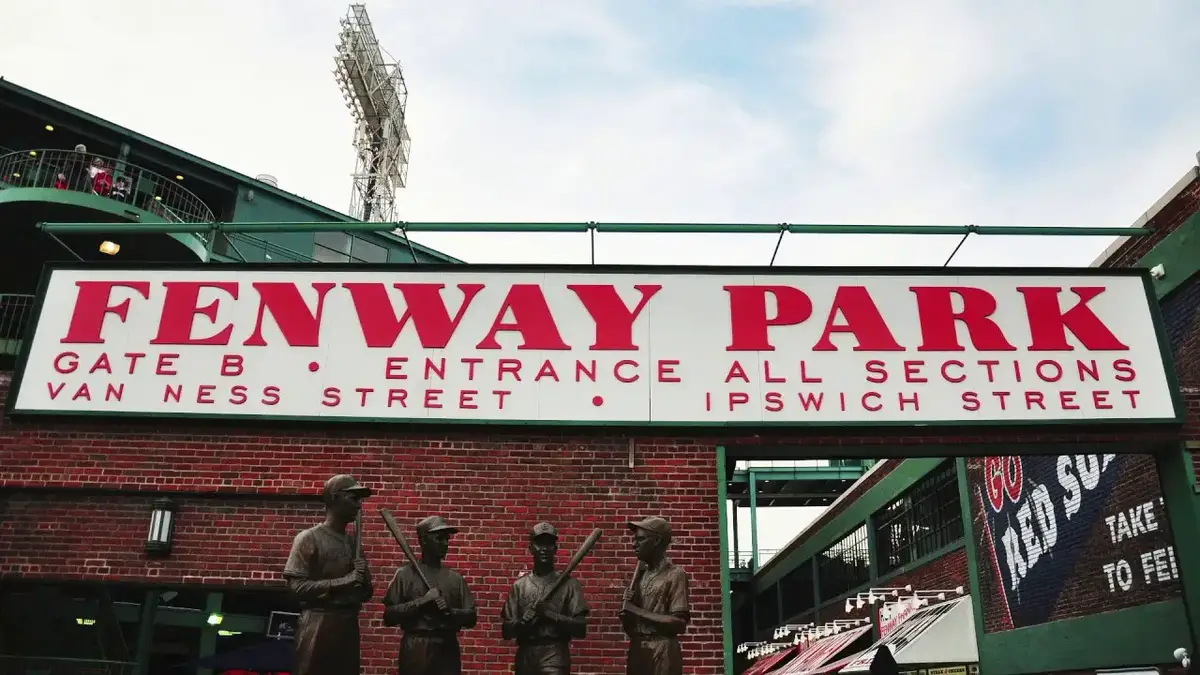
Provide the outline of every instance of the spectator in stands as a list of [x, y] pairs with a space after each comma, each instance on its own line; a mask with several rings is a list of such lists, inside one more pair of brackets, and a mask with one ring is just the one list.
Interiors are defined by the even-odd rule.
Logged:
[[120, 201], [125, 201], [128, 196], [129, 187], [125, 177], [117, 178], [117, 180], [112, 190], [111, 198]]
[[92, 182], [92, 192], [101, 196], [108, 196], [111, 191], [113, 183], [111, 174], [101, 158], [95, 158], [89, 170], [89, 176]]
[[68, 181], [66, 175], [61, 172], [57, 174], [54, 186], [57, 189], [65, 190], [68, 189]]

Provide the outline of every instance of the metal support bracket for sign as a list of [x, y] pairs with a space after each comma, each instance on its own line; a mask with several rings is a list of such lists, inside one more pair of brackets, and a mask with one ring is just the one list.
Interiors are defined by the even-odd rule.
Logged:
[[596, 265], [596, 240], [595, 236], [596, 232], [596, 221], [589, 221], [587, 223], [590, 241], [590, 260], [592, 265]]
[[628, 442], [628, 467], [631, 469], [635, 468], [635, 439], [631, 437]]
[[787, 223], [780, 223], [780, 230], [774, 250], [770, 260], [769, 266], [773, 266], [781, 246], [784, 235], [788, 232], [788, 227]]
[[407, 227], [408, 225], [407, 221], [402, 221], [400, 225], [402, 236], [403, 236], [413, 259], [413, 264], [419, 264], [420, 261], [416, 255], [413, 245], [409, 236]]

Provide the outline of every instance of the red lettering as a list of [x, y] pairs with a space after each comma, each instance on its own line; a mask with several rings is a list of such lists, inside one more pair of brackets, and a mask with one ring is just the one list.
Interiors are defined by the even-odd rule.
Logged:
[[237, 354], [225, 354], [222, 358], [220, 373], [223, 376], [240, 376], [244, 370], [244, 361], [242, 356]]
[[951, 376], [948, 371], [949, 366], [954, 366], [958, 368], [965, 368], [965, 364], [963, 362], [956, 360], [950, 360], [943, 363], [940, 370], [942, 376], [947, 382], [954, 383], [960, 383], [966, 380], [966, 374], [961, 374], [956, 377]]
[[559, 381], [559, 378], [555, 369], [551, 361], [547, 359], [543, 363], [533, 381], [539, 381], [544, 378], [548, 378], [554, 381]]
[[65, 383], [59, 383], [56, 388], [51, 382], [47, 382], [48, 393], [51, 399], [51, 400], [55, 400], [65, 387]]
[[460, 390], [459, 407], [462, 409], [478, 409], [478, 405], [474, 402], [474, 397], [480, 393], [476, 390]]
[[636, 361], [628, 360], [623, 360], [616, 363], [613, 370], [615, 379], [623, 383], [631, 383], [637, 381], [640, 376], [635, 372], [631, 375], [623, 375], [621, 371], [623, 367], [631, 366], [635, 368], [639, 365]]
[[763, 364], [764, 382], [771, 383], [782, 383], [786, 382], [786, 377], [773, 377], [771, 373], [770, 362], [764, 360]]
[[498, 365], [498, 372], [497, 381], [503, 381], [505, 374], [511, 374], [516, 381], [521, 381], [520, 371], [522, 364], [520, 360], [516, 359], [500, 359]]
[[402, 372], [404, 365], [408, 361], [408, 357], [388, 357], [386, 361], [385, 372], [385, 379], [391, 380], [396, 379], [403, 380], [408, 378], [408, 375]]
[[971, 391], [962, 392], [961, 398], [963, 402], [963, 408], [965, 411], [972, 412], [980, 410], [981, 406], [981, 403], [977, 392]]
[[103, 371], [107, 374], [112, 374], [113, 371], [107, 353], [101, 353], [101, 354], [89, 370], [88, 373], [93, 374], [99, 371]]
[[439, 399], [444, 392], [443, 390], [435, 389], [428, 389], [425, 391], [424, 402], [424, 407], [428, 409], [438, 409], [443, 408], [443, 405]]
[[493, 390], [492, 394], [497, 395], [498, 409], [503, 410], [504, 408], [505, 397], [513, 393], [509, 390]]
[[1078, 339], [1085, 349], [1095, 351], [1122, 351], [1130, 349], [1118, 339], [1090, 308], [1087, 303], [1105, 291], [1105, 287], [1071, 287], [1070, 289], [1079, 299], [1075, 306], [1065, 312], [1061, 308], [1058, 296], [1063, 289], [1059, 287], [1017, 287], [1024, 297], [1031, 336], [1030, 351], [1071, 351], [1076, 348], [1068, 343], [1066, 335], [1068, 330]]
[[658, 381], [665, 383], [677, 383], [681, 382], [681, 378], [675, 375], [674, 368], [680, 365], [680, 360], [658, 360]]
[[445, 349], [475, 296], [484, 288], [484, 284], [460, 284], [456, 287], [463, 293], [463, 301], [452, 320], [441, 293], [445, 284], [421, 283], [397, 283], [393, 286], [400, 291], [406, 305], [405, 313], [398, 320], [386, 286], [380, 283], [342, 283], [350, 293], [365, 341], [370, 348], [389, 348], [393, 346], [406, 325], [411, 320], [421, 345], [427, 349]]
[[[810, 298], [801, 290], [791, 286], [772, 285], [768, 286], [724, 286], [730, 297], [731, 342], [726, 351], [771, 351], [775, 349], [769, 338], [769, 327], [799, 324], [811, 317], [813, 306]], [[768, 316], [767, 295], [775, 297], [777, 308], [774, 316]]]
[[277, 405], [280, 401], [280, 388], [277, 386], [271, 385], [264, 388], [262, 397], [260, 399], [260, 404], [271, 406]]
[[597, 374], [597, 362], [593, 360], [586, 364], [581, 361], [576, 361], [575, 374], [575, 381], [580, 383], [585, 376], [589, 381], [596, 382]]
[[765, 403], [765, 410], [768, 412], [780, 412], [783, 408], [782, 394], [779, 392], [767, 392], [764, 397]]
[[85, 383], [80, 386], [70, 400], [75, 401], [81, 399], [81, 398], [87, 401], [92, 401], [90, 390], [87, 384]]
[[725, 383], [728, 383], [734, 379], [740, 379], [746, 382], [750, 381], [748, 376], [739, 361], [734, 361], [729, 370], [725, 379]]
[[[79, 367], [79, 355], [74, 352], [63, 352], [56, 356], [53, 362], [53, 367], [59, 374], [69, 374], [74, 372]], [[64, 359], [66, 360], [65, 366]]]
[[1106, 401], [1111, 392], [1104, 390], [1095, 390], [1092, 395], [1094, 408], [1102, 410], [1108, 410], [1114, 407]]
[[1042, 410], [1046, 409], [1044, 402], [1044, 393], [1037, 391], [1025, 391], [1025, 401], [1027, 409], [1031, 409], [1035, 405]]
[[[502, 349], [495, 336], [501, 332], [519, 332], [523, 341], [517, 348], [521, 350], [570, 350], [569, 346], [564, 342], [540, 286], [533, 284], [514, 284], [510, 289], [487, 335], [477, 346], [478, 349]], [[506, 317], [511, 311], [513, 322], [507, 322]]]
[[128, 298], [114, 305], [109, 305], [112, 289], [119, 287], [131, 289], [148, 300], [150, 292], [150, 283], [143, 281], [77, 281], [76, 285], [79, 289], [66, 335], [60, 342], [75, 344], [101, 344], [105, 342], [101, 336], [104, 320], [108, 314], [115, 314], [122, 322], [126, 321], [131, 302]]
[[197, 388], [196, 402], [200, 404], [214, 404], [216, 400], [211, 397], [216, 388], [216, 385], [199, 385]]
[[729, 411], [734, 411], [737, 406], [745, 404], [749, 402], [750, 398], [748, 394], [743, 392], [730, 392], [728, 395], [728, 401]]
[[[833, 333], [852, 333], [858, 343], [852, 350], [857, 351], [904, 351], [891, 332], [872, 297], [864, 286], [844, 286], [837, 289], [821, 338], [812, 349], [816, 351], [836, 351], [837, 347], [832, 342], [831, 337]], [[839, 315], [845, 319], [845, 323], [835, 323]]]
[[[997, 308], [996, 299], [984, 289], [968, 287], [909, 287], [916, 296], [918, 313], [922, 336], [922, 342], [917, 351], [964, 351], [965, 347], [959, 341], [957, 325], [959, 321], [965, 324], [972, 344], [978, 351], [1015, 351], [1015, 347], [1009, 343], [998, 325], [990, 318]], [[962, 311], [954, 311], [954, 295], [962, 299]]]
[[865, 379], [870, 383], [879, 384], [886, 382], [888, 378], [886, 369], [886, 365], [883, 361], [875, 360], [871, 360], [866, 363], [865, 368], [868, 374]]
[[898, 394], [899, 406], [899, 411], [904, 411], [907, 404], [912, 404], [914, 410], [919, 411], [919, 394], [913, 393], [911, 397], [905, 397], [903, 393]]
[[360, 394], [360, 407], [365, 407], [367, 403], [367, 395], [374, 392], [374, 388], [359, 387], [355, 388], [355, 392]]
[[576, 294], [594, 321], [596, 328], [596, 338], [590, 349], [596, 351], [635, 351], [640, 348], [632, 340], [633, 325], [650, 300], [663, 287], [659, 285], [637, 285], [633, 287], [641, 293], [641, 300], [631, 312], [621, 298], [615, 287], [611, 285], [581, 285], [571, 284], [566, 286]]
[[230, 403], [234, 405], [242, 405], [248, 401], [248, 388], [244, 385], [234, 385], [231, 389], [229, 400]]
[[865, 410], [872, 412], [877, 412], [883, 409], [882, 404], [872, 405], [868, 403], [868, 399], [876, 401], [881, 400], [881, 394], [877, 392], [869, 392], [862, 395], [860, 403]]
[[1060, 405], [1065, 410], [1077, 410], [1081, 409], [1079, 405], [1075, 403], [1075, 397], [1078, 393], [1074, 391], [1059, 391]]
[[150, 344], [183, 345], [228, 345], [234, 327], [232, 323], [227, 324], [224, 328], [206, 338], [192, 338], [192, 332], [196, 315], [204, 315], [215, 327], [218, 310], [219, 298], [202, 307], [197, 306], [201, 289], [208, 288], [218, 289], [225, 292], [235, 301], [238, 297], [239, 288], [237, 282], [216, 282], [164, 281], [162, 284], [166, 289], [156, 337], [150, 340]]
[[182, 401], [182, 385], [173, 385], [167, 384], [164, 388], [163, 402], [165, 403], [173, 401], [177, 403]]
[[393, 404], [397, 404], [404, 409], [408, 406], [406, 402], [408, 391], [403, 389], [389, 389], [388, 391], [386, 404], [388, 408], [392, 408]]
[[823, 405], [824, 393], [798, 392], [798, 397], [804, 411], [813, 410], [819, 411]]
[[442, 357], [436, 366], [432, 358], [427, 357], [425, 361], [425, 369], [424, 376], [426, 380], [431, 380], [435, 376], [440, 379], [444, 380], [445, 376], [447, 360]]
[[904, 369], [905, 381], [909, 383], [921, 383], [928, 382], [928, 378], [921, 375], [921, 368], [925, 365], [924, 361], [906, 361], [904, 363]]
[[180, 357], [180, 354], [174, 353], [164, 353], [159, 355], [157, 362], [156, 374], [160, 376], [173, 376], [179, 374], [173, 368], [175, 364], [174, 360]]
[[476, 366], [483, 362], [483, 358], [464, 358], [460, 361], [468, 366], [468, 381], [474, 381], [476, 374]]
[[1062, 366], [1058, 362], [1051, 360], [1042, 360], [1037, 363], [1035, 367], [1035, 371], [1039, 378], [1046, 382], [1051, 383], [1059, 381], [1063, 376], [1064, 372]]
[[105, 396], [105, 400], [109, 401], [113, 400], [118, 401], [122, 401], [125, 388], [125, 386], [122, 382], [122, 384], [115, 386], [111, 384], [107, 385]]
[[1122, 390], [1122, 394], [1126, 395], [1129, 399], [1131, 408], [1137, 409], [1137, 402], [1136, 397], [1140, 394], [1140, 390]]
[[266, 313], [270, 313], [288, 346], [319, 347], [321, 319], [326, 295], [336, 284], [327, 282], [312, 283], [311, 287], [317, 292], [317, 302], [315, 311], [310, 309], [296, 284], [288, 282], [255, 282], [251, 284], [259, 294], [260, 299], [254, 332], [243, 344], [247, 346], [267, 346], [263, 333], [263, 323]]
[[331, 407], [335, 407], [341, 404], [341, 392], [339, 388], [335, 387], [328, 387], [323, 390], [322, 406]]
[[823, 378], [819, 377], [810, 377], [807, 373], [807, 361], [800, 361], [800, 368], [801, 382], [806, 383], [819, 383], [823, 381]]
[[1134, 370], [1130, 361], [1126, 359], [1119, 359], [1113, 362], [1113, 368], [1116, 372], [1115, 379], [1120, 382], [1132, 382], [1136, 377], [1136, 371]]

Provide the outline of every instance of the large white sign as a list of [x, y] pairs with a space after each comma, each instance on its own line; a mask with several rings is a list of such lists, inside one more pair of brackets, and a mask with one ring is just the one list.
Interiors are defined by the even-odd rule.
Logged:
[[751, 273], [721, 270], [492, 270], [469, 267], [435, 270], [267, 269], [214, 265], [196, 269], [59, 268], [51, 272], [12, 409], [32, 412], [179, 415], [263, 415], [293, 418], [616, 423], [881, 424], [1175, 419], [1176, 410], [1144, 281], [1130, 274], [1017, 275], [998, 272], [862, 274]]

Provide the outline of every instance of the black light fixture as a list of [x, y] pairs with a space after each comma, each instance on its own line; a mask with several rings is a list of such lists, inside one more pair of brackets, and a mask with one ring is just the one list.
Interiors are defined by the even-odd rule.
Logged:
[[174, 501], [166, 497], [162, 497], [154, 500], [149, 529], [145, 545], [146, 552], [151, 555], [167, 555], [171, 552], [175, 521], [176, 505]]

